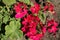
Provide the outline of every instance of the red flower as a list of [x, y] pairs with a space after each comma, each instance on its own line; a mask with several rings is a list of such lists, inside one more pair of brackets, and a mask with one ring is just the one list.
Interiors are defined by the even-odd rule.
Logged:
[[[41, 38], [43, 34], [38, 33], [36, 28], [37, 28], [38, 23], [40, 23], [39, 17], [38, 16], [28, 15], [27, 16], [23, 18], [22, 25], [23, 25], [22, 30], [25, 34], [25, 36], [26, 36], [33, 40], [40, 40], [40, 38]], [[43, 28], [43, 33], [45, 33], [44, 30], [45, 32], [45, 28]]]
[[43, 27], [42, 31], [45, 35], [46, 31], [46, 29], [47, 28]]
[[36, 35], [37, 31], [35, 30], [37, 29], [31, 28], [30, 27], [29, 32], [26, 33], [26, 37], [27, 35], [28, 37]]
[[46, 7], [45, 5], [43, 10], [46, 11], [48, 8], [47, 4]]
[[23, 32], [26, 32], [26, 30], [24, 26], [22, 29]]
[[34, 7], [33, 5], [30, 9], [32, 13], [38, 13], [40, 9], [40, 5], [36, 3], [35, 2]]
[[27, 6], [23, 3], [18, 3], [14, 5], [14, 9], [16, 12], [15, 18], [20, 18], [24, 17], [27, 13], [27, 8], [26, 10]]
[[54, 6], [51, 2], [49, 6], [49, 11], [53, 12], [54, 10]]
[[[25, 9], [24, 8], [22, 12], [16, 14], [15, 17], [16, 18], [20, 18], [24, 17], [27, 13], [27, 10]], [[20, 10], [19, 9], [19, 11], [20, 11]]]
[[43, 36], [43, 34], [39, 33], [41, 34], [37, 34], [33, 36], [30, 36], [30, 39], [33, 40], [41, 40], [41, 39]]
[[51, 27], [49, 28], [48, 29], [49, 34], [50, 33], [54, 33], [55, 34], [58, 29], [58, 27], [57, 29], [58, 23], [53, 20], [55, 19], [51, 20], [48, 22], [48, 27]]
[[51, 12], [55, 11], [54, 10], [54, 5], [52, 3], [48, 2], [46, 2], [46, 5], [45, 5], [43, 10], [46, 11], [47, 10]]

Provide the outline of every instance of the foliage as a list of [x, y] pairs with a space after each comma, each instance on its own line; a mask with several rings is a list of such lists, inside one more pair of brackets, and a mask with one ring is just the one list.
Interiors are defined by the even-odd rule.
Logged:
[[30, 0], [18, 0], [27, 4], [30, 4], [31, 3]]
[[44, 25], [46, 21], [46, 18], [45, 13], [44, 15], [42, 11], [40, 11], [38, 17], [39, 15], [39, 17], [43, 23]]
[[[11, 16], [12, 14], [10, 14], [10, 9], [7, 9], [7, 7], [5, 6], [1, 8], [1, 11], [0, 11], [0, 31], [2, 31], [3, 29], [1, 29], [1, 27], [3, 27], [3, 26], [1, 26], [4, 23], [6, 26], [4, 26], [5, 27], [5, 31], [7, 31], [5, 32], [5, 35], [2, 34], [2, 36], [0, 36], [1, 37], [3, 38], [1, 40], [16, 40], [16, 39], [20, 39], [20, 37], [22, 37], [23, 36], [23, 34], [21, 30], [19, 30], [21, 26], [21, 24], [20, 24], [20, 19], [17, 19], [17, 22], [16, 19], [14, 18], [13, 17], [11, 18]], [[9, 11], [8, 10], [9, 10]], [[9, 22], [9, 23], [8, 23]], [[21, 34], [20, 34], [21, 33]], [[2, 36], [3, 36], [3, 37]]]
[[[10, 21], [9, 25], [6, 25], [5, 30], [6, 30], [5, 35], [4, 37], [6, 37], [6, 39], [7, 40], [17, 40], [18, 39], [19, 40], [23, 35], [22, 31], [20, 30], [19, 30], [21, 25], [19, 21], [13, 20], [14, 21]], [[2, 40], [4, 40], [5, 38], [2, 38]]]
[[16, 0], [2, 0], [4, 4], [8, 5], [12, 5], [12, 4], [16, 3]]

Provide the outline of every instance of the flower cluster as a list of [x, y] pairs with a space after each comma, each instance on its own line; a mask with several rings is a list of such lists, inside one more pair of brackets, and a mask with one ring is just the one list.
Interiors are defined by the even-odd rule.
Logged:
[[41, 9], [39, 4], [35, 3], [34, 6], [33, 5], [30, 9], [32, 13], [38, 13], [40, 9]]
[[52, 13], [55, 14], [54, 7], [54, 5], [50, 2], [46, 2], [43, 10], [46, 11], [47, 10]]
[[[22, 30], [25, 34], [26, 36], [34, 40], [38, 40], [44, 35], [41, 33], [36, 32], [39, 30], [37, 30], [36, 30], [38, 26], [38, 23], [40, 25], [40, 20], [38, 16], [28, 15], [27, 17], [23, 19], [22, 24], [23, 25]], [[44, 30], [45, 30], [45, 28], [41, 29]], [[39, 27], [40, 27], [41, 26], [39, 26]], [[39, 32], [40, 32], [41, 31], [39, 31]], [[37, 38], [36, 39], [36, 37], [37, 37]]]
[[[41, 5], [36, 3], [34, 4], [34, 6], [29, 7], [25, 3], [19, 2], [14, 5], [14, 9], [16, 13], [15, 18], [20, 18], [20, 19], [23, 19], [21, 20], [21, 24], [22, 24], [21, 29], [26, 37], [26, 36], [32, 40], [41, 40], [42, 37], [44, 36], [44, 35], [48, 31], [49, 33], [53, 33], [54, 34], [56, 33], [57, 30], [59, 29], [57, 27], [58, 26], [58, 23], [54, 19], [48, 20], [46, 19], [46, 23], [44, 25], [40, 18], [38, 15], [40, 15], [39, 12], [40, 10], [43, 10], [43, 13], [48, 10], [51, 13], [53, 13], [54, 14], [56, 12], [54, 11], [54, 7], [52, 3], [46, 2], [46, 5], [42, 7], [44, 7], [43, 9], [41, 8]], [[34, 14], [36, 14], [35, 16]], [[29, 13], [30, 12], [30, 13]], [[41, 15], [42, 16], [42, 15]], [[47, 17], [46, 17], [47, 18]], [[47, 23], [47, 24], [46, 24]]]
[[18, 2], [14, 5], [14, 9], [16, 12], [15, 18], [20, 18], [24, 17], [27, 13], [27, 6], [22, 2]]
[[47, 24], [48, 24], [48, 32], [51, 33], [55, 34], [58, 29], [58, 27], [57, 29], [58, 23], [54, 21], [54, 19], [50, 20], [49, 20]]

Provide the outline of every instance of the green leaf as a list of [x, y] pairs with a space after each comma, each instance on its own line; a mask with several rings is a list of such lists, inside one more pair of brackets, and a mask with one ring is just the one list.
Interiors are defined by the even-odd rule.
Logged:
[[17, 32], [16, 32], [20, 38], [21, 37], [23, 36], [23, 32], [20, 30]]
[[19, 21], [17, 21], [16, 24], [17, 28], [19, 29], [21, 25]]
[[0, 30], [1, 32], [1, 27], [2, 23], [0, 21]]
[[30, 4], [30, 0], [18, 0], [25, 3], [27, 4]]
[[3, 17], [3, 22], [6, 23], [7, 23], [8, 19], [9, 21], [9, 16], [7, 15], [5, 15], [4, 19]]
[[0, 15], [0, 23], [2, 21], [2, 17], [3, 17], [1, 13]]
[[8, 36], [13, 32], [12, 27], [11, 28], [8, 24], [5, 28], [6, 32], [4, 33]]
[[7, 5], [11, 5], [17, 2], [15, 1], [17, 0], [2, 0], [4, 4], [5, 3]]
[[5, 28], [6, 32], [5, 33], [7, 37], [7, 40], [9, 38], [11, 40], [15, 40], [19, 39], [23, 36], [23, 32], [20, 30], [20, 26], [21, 26], [19, 19], [18, 21], [14, 20], [10, 22], [9, 25], [8, 24]]
[[20, 2], [24, 2], [24, 0], [19, 0]]
[[38, 17], [39, 15], [39, 17], [43, 23], [44, 24], [45, 24], [46, 18], [45, 14], [41, 11], [40, 10]]
[[20, 23], [19, 21], [11, 21], [9, 26], [11, 26], [15, 28], [16, 30], [16, 28], [19, 29], [21, 24]]
[[15, 18], [10, 18], [10, 22], [11, 21], [15, 20]]
[[30, 0], [25, 0], [25, 3], [30, 4]]

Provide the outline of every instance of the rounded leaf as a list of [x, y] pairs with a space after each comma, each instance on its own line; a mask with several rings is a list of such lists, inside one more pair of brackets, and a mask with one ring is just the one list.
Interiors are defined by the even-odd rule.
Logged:
[[4, 4], [9, 5], [13, 5], [11, 4], [16, 3], [16, 0], [2, 0]]

